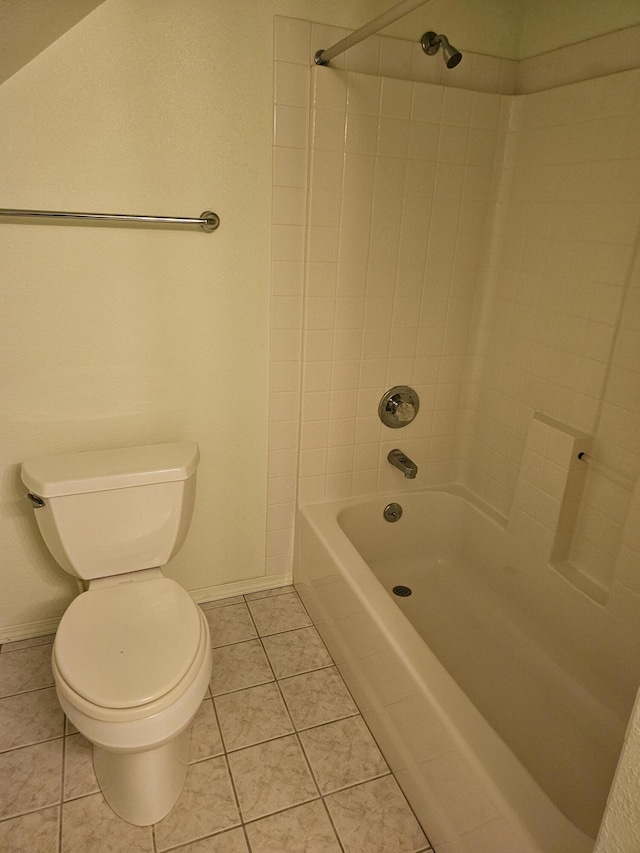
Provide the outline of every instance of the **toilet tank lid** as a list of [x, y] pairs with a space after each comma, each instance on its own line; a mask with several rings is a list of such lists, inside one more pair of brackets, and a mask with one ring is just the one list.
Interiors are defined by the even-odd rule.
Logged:
[[43, 498], [86, 493], [185, 480], [194, 473], [199, 461], [199, 448], [195, 441], [181, 441], [169, 443], [118, 449], [29, 458], [22, 463], [21, 475], [23, 482], [31, 492]]

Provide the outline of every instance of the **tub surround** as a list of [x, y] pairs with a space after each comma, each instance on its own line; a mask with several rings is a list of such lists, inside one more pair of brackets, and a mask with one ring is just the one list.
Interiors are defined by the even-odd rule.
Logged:
[[[596, 457], [635, 476], [637, 461], [631, 438], [638, 408], [624, 389], [636, 381], [635, 309], [639, 275], [630, 268], [638, 211], [632, 192], [639, 166], [631, 140], [639, 133], [634, 97], [640, 71], [618, 71], [607, 35], [589, 42], [597, 67], [567, 50], [565, 59], [584, 80], [566, 86], [560, 74], [547, 82], [556, 88], [520, 95], [503, 95], [497, 72], [483, 91], [470, 91], [456, 70], [438, 69], [438, 80], [424, 77], [410, 42], [380, 37], [365, 55], [345, 56], [336, 68], [309, 69], [301, 44], [313, 50], [345, 34], [300, 20], [276, 18], [271, 437], [268, 562], [282, 572], [291, 567], [294, 498], [304, 503], [456, 482], [464, 483], [503, 516], [510, 517], [530, 426], [536, 413], [591, 436]], [[579, 514], [575, 498], [564, 501], [555, 561], [581, 587], [600, 597], [611, 595], [621, 576], [616, 563], [630, 497], [593, 467], [587, 471]], [[403, 432], [411, 444], [401, 447], [421, 468], [415, 482], [401, 482], [385, 460], [394, 440], [375, 418], [377, 399], [390, 382], [416, 383], [425, 402], [419, 418]], [[640, 557], [627, 551], [624, 587], [634, 590]], [[607, 193], [614, 171], [626, 214], [610, 208]], [[520, 526], [525, 541], [543, 511], [542, 498]], [[604, 188], [599, 204], [592, 204], [592, 180]], [[598, 263], [588, 253], [597, 244]], [[604, 109], [609, 126], [598, 124]]]

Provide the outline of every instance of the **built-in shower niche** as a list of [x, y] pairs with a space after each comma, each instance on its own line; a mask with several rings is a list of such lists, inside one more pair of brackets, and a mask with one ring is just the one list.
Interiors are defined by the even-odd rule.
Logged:
[[508, 530], [563, 575], [576, 587], [600, 604], [606, 603], [609, 594], [607, 589], [570, 560], [570, 553], [584, 491], [588, 466], [579, 457], [590, 450], [591, 436], [537, 412], [532, 418], [508, 523]]

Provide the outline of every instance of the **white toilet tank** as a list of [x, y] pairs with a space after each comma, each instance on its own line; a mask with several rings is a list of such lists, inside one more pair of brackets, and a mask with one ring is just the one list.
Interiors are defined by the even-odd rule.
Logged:
[[192, 440], [148, 446], [26, 459], [22, 465], [22, 480], [32, 494], [44, 500], [44, 505], [34, 509], [39, 529], [52, 555], [65, 571], [84, 580], [107, 577], [165, 565], [181, 548], [190, 524], [195, 496], [196, 469], [199, 461], [199, 446]]

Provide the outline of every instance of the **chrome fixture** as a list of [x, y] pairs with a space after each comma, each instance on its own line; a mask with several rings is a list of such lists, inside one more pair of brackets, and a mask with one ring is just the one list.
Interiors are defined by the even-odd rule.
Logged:
[[429, 31], [424, 33], [421, 39], [421, 44], [425, 53], [429, 55], [435, 55], [442, 46], [444, 60], [447, 68], [451, 69], [457, 66], [462, 59], [462, 53], [450, 44], [447, 37], [442, 34], [437, 34], [433, 31]]
[[392, 523], [397, 522], [401, 517], [403, 513], [403, 510], [400, 504], [394, 502], [389, 504], [384, 508], [383, 512], [383, 516], [386, 521]]
[[219, 228], [220, 220], [217, 214], [209, 210], [203, 212], [199, 218], [194, 218], [117, 214], [83, 213], [73, 212], [29, 210], [21, 209], [0, 209], [0, 217], [5, 217], [9, 219], [23, 218], [36, 219], [78, 220], [94, 222], [103, 222], [116, 224], [155, 224], [178, 225], [199, 225], [207, 234]]
[[393, 428], [400, 428], [409, 424], [417, 415], [419, 408], [419, 399], [417, 393], [411, 388], [407, 386], [395, 386], [384, 393], [379, 403], [378, 410], [379, 417], [386, 426]]
[[627, 491], [633, 492], [635, 487], [635, 481], [627, 477], [624, 472], [605, 463], [601, 462], [585, 451], [580, 451], [577, 455], [578, 460], [590, 466], [602, 476], [606, 477]]
[[31, 503], [34, 509], [41, 508], [45, 506], [44, 500], [38, 496], [32, 493], [28, 493], [26, 496]]
[[326, 66], [331, 59], [373, 34], [386, 27], [395, 21], [425, 4], [429, 0], [404, 0], [345, 37], [327, 49], [317, 51], [314, 57], [314, 61], [317, 65]]
[[405, 478], [412, 479], [416, 477], [418, 469], [416, 464], [399, 449], [392, 449], [387, 456], [388, 461], [394, 466], [396, 467], [404, 474]]

